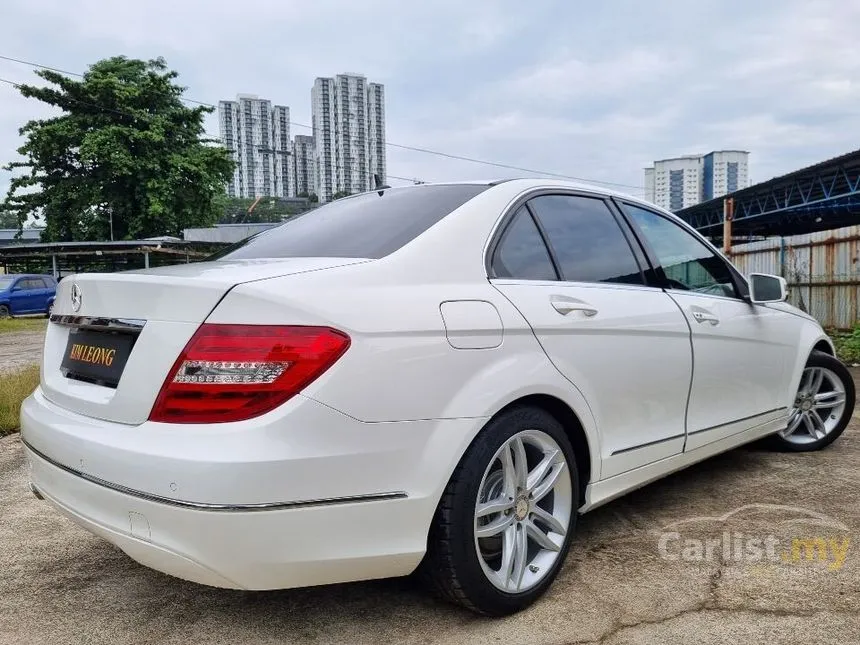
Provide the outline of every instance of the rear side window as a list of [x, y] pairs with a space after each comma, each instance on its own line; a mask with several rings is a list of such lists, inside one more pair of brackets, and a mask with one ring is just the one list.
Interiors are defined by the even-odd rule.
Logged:
[[533, 198], [529, 204], [545, 233], [564, 280], [578, 282], [599, 282], [645, 285], [639, 265], [627, 240], [614, 216], [602, 199], [568, 195], [547, 195]]
[[468, 201], [487, 189], [488, 185], [428, 185], [385, 189], [381, 195], [375, 191], [337, 200], [298, 216], [277, 227], [251, 237], [208, 258], [214, 260], [302, 257], [334, 257], [379, 259], [399, 249]]
[[529, 212], [525, 207], [521, 207], [515, 214], [510, 224], [505, 230], [495, 253], [492, 266], [494, 276], [501, 278], [541, 280], [557, 280], [557, 276], [545, 244]]

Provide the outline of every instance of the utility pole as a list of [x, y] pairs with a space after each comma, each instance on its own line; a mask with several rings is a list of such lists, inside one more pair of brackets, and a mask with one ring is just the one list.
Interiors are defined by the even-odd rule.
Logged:
[[724, 254], [729, 255], [731, 252], [732, 238], [732, 225], [734, 210], [734, 202], [733, 198], [729, 197], [724, 199], [723, 240], [723, 250]]

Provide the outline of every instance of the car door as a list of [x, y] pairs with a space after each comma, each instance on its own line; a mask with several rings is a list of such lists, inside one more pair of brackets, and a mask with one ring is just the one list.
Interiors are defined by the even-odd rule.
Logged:
[[27, 314], [32, 310], [32, 301], [33, 297], [29, 278], [19, 278], [12, 287], [9, 298], [10, 310], [13, 315]]
[[727, 261], [692, 230], [670, 217], [631, 203], [623, 203], [622, 208], [636, 229], [665, 283], [666, 291], [685, 313], [692, 331], [694, 371], [687, 414], [688, 438], [685, 450], [691, 450], [773, 420], [788, 412], [784, 407], [802, 327], [802, 319], [777, 309], [750, 303], [744, 296], [742, 283]]
[[45, 278], [39, 277], [30, 278], [31, 282], [33, 298], [31, 303], [32, 311], [41, 313], [47, 311], [47, 302], [51, 292], [48, 286], [48, 282]]
[[675, 303], [658, 287], [647, 284], [643, 255], [608, 202], [604, 198], [579, 194], [544, 194], [533, 197], [511, 214], [491, 252], [490, 282], [516, 306], [530, 324], [550, 361], [588, 401], [600, 434], [601, 478], [609, 477], [682, 452], [685, 433], [684, 418], [692, 371], [689, 326]]
[[31, 277], [26, 280], [25, 288], [27, 313], [33, 313], [42, 311], [41, 307], [41, 303], [44, 297], [44, 282], [39, 278], [35, 277]]

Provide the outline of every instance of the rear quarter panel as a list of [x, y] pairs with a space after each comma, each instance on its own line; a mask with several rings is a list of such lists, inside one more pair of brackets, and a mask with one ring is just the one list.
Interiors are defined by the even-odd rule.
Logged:
[[[207, 319], [214, 323], [302, 324], [330, 326], [350, 334], [351, 347], [331, 369], [303, 391], [304, 395], [364, 422], [385, 422], [464, 418], [489, 418], [510, 403], [529, 394], [549, 394], [565, 402], [579, 418], [590, 444], [593, 476], [599, 476], [599, 444], [592, 414], [583, 396], [550, 363], [521, 314], [488, 283], [447, 283], [399, 284], [382, 273], [382, 267], [361, 266], [347, 274], [338, 268], [312, 275], [278, 278], [234, 287]], [[497, 343], [498, 328], [473, 331], [477, 337], [486, 332], [488, 349], [455, 349], [448, 341], [440, 307], [443, 302], [462, 299], [490, 302], [500, 314], [503, 341]]]

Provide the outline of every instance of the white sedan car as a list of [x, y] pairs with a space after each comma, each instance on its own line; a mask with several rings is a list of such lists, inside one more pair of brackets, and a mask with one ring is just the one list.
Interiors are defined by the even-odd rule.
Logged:
[[500, 616], [522, 609], [544, 593], [562, 567], [579, 515], [673, 471], [765, 436], [784, 450], [816, 450], [833, 442], [846, 427], [855, 403], [854, 383], [816, 320], [786, 303], [785, 281], [770, 275], [743, 276], [701, 236], [668, 212], [624, 195], [568, 182], [519, 179], [386, 188], [335, 201], [229, 248], [203, 263], [114, 274], [81, 274], [61, 281], [46, 337], [40, 386], [22, 406], [21, 423], [34, 493], [144, 565], [184, 579], [219, 587], [259, 591], [420, 573], [445, 597], [481, 613]]

